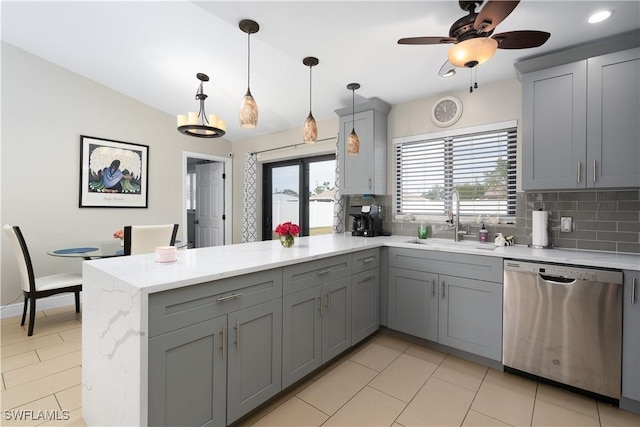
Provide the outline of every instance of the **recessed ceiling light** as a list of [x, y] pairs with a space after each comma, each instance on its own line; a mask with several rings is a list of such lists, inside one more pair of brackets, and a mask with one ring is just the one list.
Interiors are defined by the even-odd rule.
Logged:
[[589, 17], [588, 22], [591, 24], [598, 23], [603, 21], [607, 19], [613, 14], [613, 10], [602, 10], [594, 13]]

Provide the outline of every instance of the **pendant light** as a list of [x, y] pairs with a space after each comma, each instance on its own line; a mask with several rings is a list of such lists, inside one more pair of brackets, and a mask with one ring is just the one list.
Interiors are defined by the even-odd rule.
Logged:
[[355, 155], [359, 154], [359, 150], [360, 144], [359, 139], [355, 131], [355, 90], [360, 88], [360, 83], [351, 83], [347, 85], [347, 89], [352, 90], [352, 130], [347, 140], [347, 153], [350, 155]]
[[[226, 126], [224, 120], [219, 120], [217, 115], [213, 114], [207, 116], [204, 106], [204, 102], [208, 96], [203, 91], [203, 83], [209, 81], [209, 77], [205, 74], [201, 73], [197, 73], [196, 77], [201, 81], [195, 97], [199, 102], [199, 113], [189, 112], [188, 115], [177, 115], [177, 130], [185, 135], [203, 138], [215, 138], [222, 137], [226, 131]], [[197, 123], [199, 118], [201, 119], [201, 124]]]
[[308, 144], [314, 144], [317, 140], [317, 125], [311, 111], [312, 99], [312, 67], [319, 64], [319, 60], [314, 57], [307, 57], [303, 59], [303, 64], [309, 67], [309, 114], [304, 123], [303, 130], [303, 141]]
[[259, 27], [258, 23], [252, 20], [245, 19], [240, 21], [239, 28], [248, 35], [248, 47], [247, 51], [248, 55], [247, 66], [247, 91], [242, 102], [239, 113], [239, 120], [241, 128], [247, 128], [251, 129], [257, 127], [258, 115], [258, 109], [257, 104], [251, 93], [250, 88], [250, 38], [252, 33], [256, 33], [259, 31]]

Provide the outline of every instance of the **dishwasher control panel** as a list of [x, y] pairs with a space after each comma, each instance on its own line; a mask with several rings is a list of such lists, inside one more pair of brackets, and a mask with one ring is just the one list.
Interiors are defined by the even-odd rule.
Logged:
[[514, 260], [504, 260], [504, 271], [517, 271], [556, 277], [571, 279], [575, 279], [592, 282], [596, 281], [600, 282], [621, 284], [623, 279], [622, 272], [614, 270], [607, 270], [576, 266], [560, 265]]

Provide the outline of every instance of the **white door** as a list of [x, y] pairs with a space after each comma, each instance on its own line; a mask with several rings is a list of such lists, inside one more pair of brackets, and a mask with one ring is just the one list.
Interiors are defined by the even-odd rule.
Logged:
[[221, 162], [210, 162], [212, 163], [196, 164], [196, 208], [195, 231], [195, 248], [204, 247], [215, 246], [224, 244], [224, 164]]

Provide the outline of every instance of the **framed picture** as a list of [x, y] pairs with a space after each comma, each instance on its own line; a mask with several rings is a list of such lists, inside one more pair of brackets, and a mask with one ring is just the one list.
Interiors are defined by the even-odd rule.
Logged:
[[147, 208], [148, 200], [148, 162], [149, 146], [81, 135], [80, 166], [80, 184], [79, 207]]

